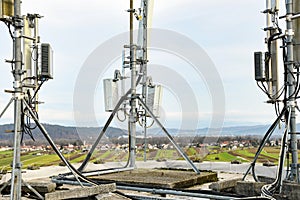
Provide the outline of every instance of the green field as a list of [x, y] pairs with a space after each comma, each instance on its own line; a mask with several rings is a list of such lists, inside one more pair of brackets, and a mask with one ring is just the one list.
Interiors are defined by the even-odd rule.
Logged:
[[222, 153], [214, 154], [207, 155], [205, 159], [203, 160], [208, 161], [215, 161], [230, 162], [234, 160], [237, 160], [237, 157], [227, 152], [220, 152]]
[[[255, 155], [257, 149], [253, 148], [245, 148], [233, 150], [225, 150], [218, 147], [209, 147], [203, 151], [204, 150], [199, 148], [193, 147], [184, 149], [186, 154], [194, 161], [203, 161], [226, 162], [230, 162], [236, 160], [243, 162], [251, 162]], [[24, 168], [34, 165], [39, 167], [44, 166], [57, 165], [61, 163], [59, 158], [55, 153], [47, 152], [34, 151], [30, 152], [22, 153], [21, 160]], [[100, 163], [109, 162], [123, 162], [127, 161], [128, 157], [128, 152], [119, 150], [118, 151], [110, 150], [105, 151], [95, 151], [90, 162], [101, 161]], [[155, 150], [147, 150], [147, 160], [155, 160], [159, 161], [168, 160], [174, 160], [183, 159], [178, 152], [174, 149], [159, 149]], [[260, 156], [259, 157], [258, 162], [272, 162], [276, 164], [278, 163], [278, 156], [280, 151], [280, 147], [265, 147]], [[4, 169], [9, 170], [12, 162], [13, 154], [13, 150], [9, 151], [0, 151], [0, 170]], [[86, 158], [86, 154], [79, 151], [68, 154], [64, 154], [65, 158], [72, 163], [80, 163]], [[136, 160], [140, 161], [144, 160], [144, 150], [137, 150], [136, 155]]]

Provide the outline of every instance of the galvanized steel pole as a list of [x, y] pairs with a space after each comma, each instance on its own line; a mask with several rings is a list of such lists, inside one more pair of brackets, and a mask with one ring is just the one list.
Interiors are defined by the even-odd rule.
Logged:
[[[146, 105], [147, 105], [147, 67], [148, 57], [147, 53], [148, 47], [148, 0], [143, 0], [143, 34], [142, 53], [142, 62], [141, 66], [143, 71], [143, 89], [142, 93], [143, 99]], [[147, 146], [147, 113], [145, 110], [144, 114], [145, 114], [143, 122], [144, 122], [144, 146], [144, 162], [146, 162], [147, 158], [146, 154]]]
[[14, 78], [14, 83], [13, 83], [15, 99], [14, 106], [14, 155], [12, 167], [11, 187], [10, 200], [21, 200], [21, 184], [22, 180], [21, 173], [21, 168], [22, 166], [20, 158], [20, 152], [21, 146], [20, 148], [22, 129], [21, 121], [22, 119], [22, 101], [23, 97], [22, 90], [21, 77], [23, 73], [22, 66], [21, 38], [22, 34], [22, 28], [21, 5], [21, 0], [15, 0], [14, 3], [14, 44], [14, 68], [13, 72]]
[[130, 151], [130, 167], [135, 167], [135, 156], [136, 136], [136, 128], [137, 114], [136, 109], [137, 105], [136, 94], [136, 77], [137, 73], [136, 68], [136, 53], [137, 47], [133, 42], [133, 17], [134, 15], [133, 0], [130, 0], [130, 59], [131, 79], [131, 97], [130, 104], [131, 108], [130, 112], [129, 125], [130, 126], [129, 130], [129, 134], [130, 146], [129, 145]]
[[297, 172], [298, 158], [297, 143], [296, 122], [296, 118], [295, 111], [296, 101], [295, 97], [296, 93], [295, 88], [296, 81], [294, 77], [294, 46], [293, 48], [294, 43], [293, 38], [294, 40], [293, 18], [292, 20], [293, 12], [293, 0], [286, 0], [286, 28], [287, 28], [286, 32], [287, 54], [287, 60], [285, 64], [287, 65], [287, 79], [288, 93], [288, 97], [287, 102], [285, 102], [286, 106], [291, 106], [291, 110], [290, 125], [290, 132], [289, 130], [290, 138], [290, 149], [292, 156], [292, 162], [291, 166], [290, 179], [295, 180], [298, 176]]

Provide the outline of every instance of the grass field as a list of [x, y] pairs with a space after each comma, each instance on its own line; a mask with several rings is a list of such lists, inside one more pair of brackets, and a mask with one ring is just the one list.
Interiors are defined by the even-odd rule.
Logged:
[[203, 160], [208, 161], [215, 161], [230, 162], [234, 160], [237, 160], [237, 157], [227, 152], [220, 152], [222, 153], [212, 154], [207, 155], [205, 159]]
[[[217, 147], [208, 147], [204, 154], [200, 148], [191, 147], [186, 149], [185, 148], [185, 152], [192, 160], [203, 161], [228, 162], [236, 160], [243, 162], [251, 162], [253, 159], [257, 150], [256, 148], [247, 148], [232, 150], [227, 150], [221, 149]], [[24, 168], [34, 165], [39, 167], [44, 166], [57, 165], [61, 163], [59, 158], [56, 154], [50, 153], [45, 153], [38, 151], [30, 152], [22, 153], [21, 160]], [[117, 162], [126, 161], [128, 158], [128, 152], [122, 151], [106, 150], [108, 151], [95, 151], [91, 159], [91, 162], [99, 161], [104, 162]], [[174, 160], [183, 159], [178, 152], [174, 149], [159, 149], [157, 150], [147, 150], [147, 160]], [[280, 147], [266, 147], [264, 149], [259, 157], [258, 162], [272, 162], [276, 164], [278, 163], [278, 156], [280, 151]], [[13, 155], [13, 151], [0, 151], [0, 170], [4, 169], [9, 170], [12, 162]], [[86, 158], [86, 153], [78, 152], [74, 152], [69, 154], [64, 154], [65, 158], [72, 163], [80, 163]], [[139, 149], [136, 153], [136, 160], [139, 161], [144, 160], [144, 151]]]

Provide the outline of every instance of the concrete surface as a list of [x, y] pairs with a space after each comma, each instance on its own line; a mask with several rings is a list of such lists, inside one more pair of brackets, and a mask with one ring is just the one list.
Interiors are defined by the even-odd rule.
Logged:
[[236, 178], [234, 179], [223, 180], [221, 181], [215, 182], [210, 184], [209, 189], [211, 189], [215, 191], [221, 192], [222, 191], [234, 190], [237, 185], [237, 182], [243, 180], [240, 178]]
[[[234, 164], [222, 162], [205, 162], [201, 163], [194, 163], [200, 170], [211, 170], [217, 172], [219, 180], [223, 180], [241, 178], [248, 167], [249, 167], [250, 163]], [[51, 166], [47, 167], [42, 167], [38, 170], [28, 170], [24, 173], [22, 173], [22, 177], [25, 181], [29, 181], [34, 179], [45, 178], [49, 178], [49, 176], [57, 175], [63, 173], [69, 172], [68, 167], [58, 166]], [[190, 169], [189, 165], [184, 161], [169, 161], [163, 162], [149, 161], [145, 162], [139, 161], [136, 164], [137, 168], [144, 168], [148, 169], [157, 168], [177, 168]], [[111, 168], [121, 167], [126, 164], [122, 162], [111, 162], [97, 165], [89, 162], [87, 169], [88, 171], [93, 170], [97, 170]], [[276, 167], [265, 167], [257, 164], [256, 169], [257, 176], [261, 175], [270, 177], [274, 178], [276, 174]], [[300, 191], [299, 187], [292, 187], [288, 188], [283, 190], [285, 190], [293, 195], [295, 194], [295, 197], [290, 197], [295, 199], [299, 196], [298, 191]], [[197, 185], [191, 188], [193, 189], [208, 189], [209, 184], [203, 184], [201, 185]], [[5, 174], [2, 178], [0, 182], [4, 182], [10, 179], [10, 174]], [[105, 198], [105, 196], [108, 198], [110, 194], [99, 196], [97, 197], [101, 198]], [[253, 180], [251, 175], [247, 176], [247, 180]], [[2, 196], [0, 199], [9, 199], [8, 197]], [[75, 164], [76, 169], [80, 164]], [[187, 199], [183, 197], [179, 199]], [[24, 199], [30, 199], [28, 198], [21, 198]], [[287, 197], [284, 199], [289, 199]]]
[[238, 181], [236, 187], [236, 193], [240, 195], [249, 196], [260, 196], [261, 194], [261, 188], [267, 183], [263, 182], [252, 182], [242, 181]]
[[52, 200], [71, 199], [82, 198], [86, 197], [87, 198], [93, 196], [95, 196], [101, 194], [108, 194], [116, 191], [116, 186], [113, 182], [113, 184], [107, 184], [90, 187], [78, 188], [70, 190], [58, 191], [50, 193], [45, 194], [45, 200]]
[[88, 178], [98, 181], [110, 181], [118, 183], [122, 183], [131, 184], [136, 186], [143, 185], [149, 186], [157, 188], [161, 187], [166, 188], [184, 188], [199, 184], [204, 184], [204, 183], [217, 181], [217, 173], [213, 172], [201, 172], [199, 175], [192, 171], [183, 170], [147, 169], [134, 169], [136, 170], [120, 172], [108, 174], [104, 174], [99, 176], [92, 176]]

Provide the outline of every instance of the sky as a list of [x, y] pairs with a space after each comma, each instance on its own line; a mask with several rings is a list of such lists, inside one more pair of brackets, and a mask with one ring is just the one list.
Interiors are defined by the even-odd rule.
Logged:
[[[225, 113], [224, 120], [226, 126], [235, 125], [271, 124], [275, 118], [273, 106], [264, 103], [268, 98], [259, 90], [254, 79], [253, 52], [265, 50], [264, 40], [265, 34], [262, 30], [265, 25], [265, 16], [260, 12], [265, 9], [265, 1], [212, 0], [208, 1], [196, 0], [165, 0], [154, 2], [152, 24], [152, 29], [165, 30], [162, 34], [183, 38], [182, 49], [195, 47], [190, 50], [191, 54], [201, 50], [201, 56], [209, 62], [207, 67], [215, 73], [210, 75], [197, 72], [188, 60], [173, 52], [170, 44], [171, 52], [153, 48], [149, 53], [149, 65], [154, 81], [164, 86], [161, 120], [168, 127], [198, 128], [209, 127], [214, 115], [221, 116], [223, 112], [212, 108], [224, 108]], [[100, 63], [111, 55], [105, 54], [115, 50], [100, 51], [106, 41], [118, 41], [128, 31], [129, 25], [128, 21], [129, 17], [126, 11], [129, 7], [129, 1], [123, 0], [89, 0], [83, 1], [77, 0], [69, 1], [47, 0], [23, 0], [22, 7], [22, 14], [31, 13], [37, 13], [44, 16], [40, 21], [40, 34], [42, 42], [51, 44], [54, 51], [54, 79], [45, 83], [39, 94], [40, 100], [46, 103], [39, 107], [40, 120], [45, 123], [66, 125], [95, 126], [104, 124], [110, 113], [104, 113], [102, 82], [102, 78], [111, 78], [115, 69], [120, 67], [120, 57], [111, 60], [110, 66], [98, 66], [103, 69], [92, 83], [93, 96], [85, 96], [85, 91], [80, 91], [87, 104], [92, 105], [94, 111], [92, 119], [76, 110], [75, 100], [79, 82], [90, 82], [89, 77], [82, 75], [84, 68], [97, 50], [102, 53], [96, 56]], [[9, 94], [4, 93], [4, 89], [11, 89], [13, 79], [10, 66], [3, 61], [12, 57], [12, 43], [6, 26], [2, 23], [0, 27], [0, 75], [0, 108], [4, 108], [10, 98]], [[13, 121], [13, 111], [11, 107], [2, 118], [0, 123], [8, 123]], [[160, 31], [153, 31], [153, 36], [149, 42], [160, 46], [159, 39], [164, 37], [154, 36]], [[121, 56], [122, 45], [129, 43], [125, 36], [124, 41], [120, 41], [119, 48], [115, 49], [117, 55]], [[214, 84], [209, 83], [210, 78], [219, 80]], [[201, 68], [205, 71], [206, 65], [200, 62]], [[139, 7], [140, 1], [135, 1], [135, 8]], [[115, 121], [114, 126], [123, 126], [119, 122]], [[222, 89], [225, 91], [211, 91], [215, 88]], [[75, 119], [76, 113], [81, 116], [79, 120]], [[225, 96], [222, 100], [222, 92]]]

